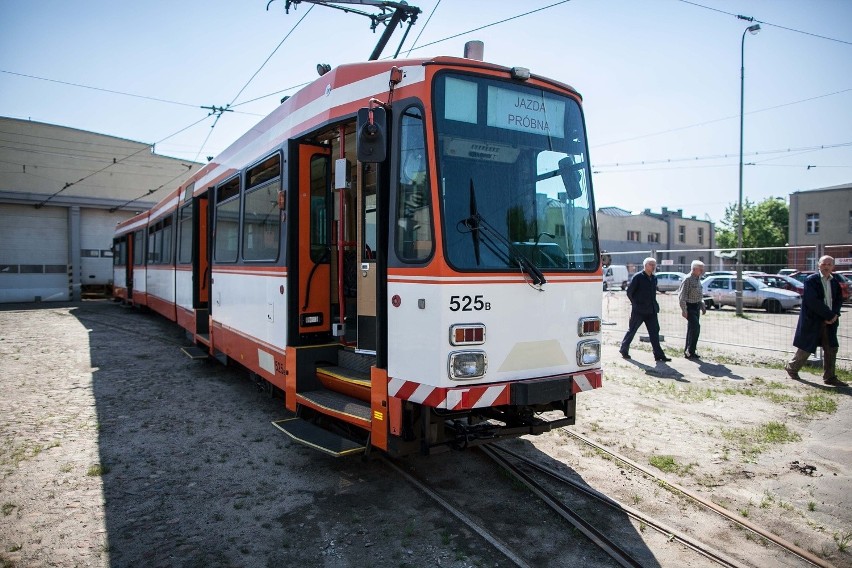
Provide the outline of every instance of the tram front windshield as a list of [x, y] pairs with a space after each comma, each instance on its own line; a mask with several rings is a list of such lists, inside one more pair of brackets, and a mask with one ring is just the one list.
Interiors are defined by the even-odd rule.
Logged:
[[583, 121], [578, 103], [569, 97], [511, 82], [446, 72], [436, 78], [434, 103], [436, 122], [438, 177], [440, 186], [442, 219], [446, 258], [452, 267], [464, 271], [518, 270], [529, 264], [546, 271], [587, 271], [597, 269], [598, 255], [594, 213]]

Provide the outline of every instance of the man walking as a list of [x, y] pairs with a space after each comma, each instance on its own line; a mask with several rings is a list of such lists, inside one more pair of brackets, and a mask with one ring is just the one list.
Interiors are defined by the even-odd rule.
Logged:
[[703, 301], [703, 290], [700, 279], [704, 271], [704, 263], [698, 259], [691, 262], [691, 274], [682, 282], [678, 292], [679, 303], [682, 311], [682, 315], [687, 321], [687, 329], [684, 356], [689, 359], [698, 359], [700, 355], [696, 353], [697, 344], [700, 333], [699, 310], [703, 316], [707, 311]]
[[805, 280], [801, 309], [793, 343], [797, 350], [792, 359], [784, 367], [791, 379], [800, 379], [798, 372], [811, 354], [815, 352], [818, 346], [822, 346], [824, 370], [823, 377], [825, 384], [836, 386], [847, 386], [835, 375], [835, 362], [839, 344], [837, 336], [838, 324], [842, 302], [840, 284], [833, 274], [834, 260], [831, 256], [822, 256], [819, 260], [819, 272], [811, 275]]
[[656, 300], [657, 282], [655, 274], [656, 262], [655, 258], [649, 257], [643, 261], [643, 271], [635, 275], [628, 286], [626, 293], [632, 306], [628, 330], [621, 344], [620, 351], [623, 358], [630, 359], [629, 350], [630, 345], [639, 327], [644, 323], [648, 332], [656, 361], [672, 361], [665, 354], [660, 345], [659, 336], [660, 329], [658, 319], [659, 305]]

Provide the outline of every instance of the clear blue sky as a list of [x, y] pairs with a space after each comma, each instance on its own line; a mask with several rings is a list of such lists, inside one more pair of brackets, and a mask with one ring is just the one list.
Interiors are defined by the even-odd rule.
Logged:
[[[726, 206], [738, 200], [738, 174], [741, 36], [750, 23], [736, 19], [738, 13], [760, 20], [762, 32], [745, 38], [745, 198], [756, 201], [800, 191], [852, 182], [852, 0], [647, 0], [523, 0], [409, 0], [424, 10], [401, 51], [412, 56], [462, 55], [464, 42], [475, 38], [485, 42], [485, 60], [509, 66], [522, 66], [572, 85], [583, 94], [598, 206], [617, 206], [630, 210], [683, 209], [684, 215], [721, 220]], [[156, 144], [157, 152], [190, 160], [216, 154], [277, 106], [290, 87], [315, 79], [318, 61], [333, 65], [367, 59], [377, 39], [366, 18], [307, 3], [285, 15], [284, 1], [250, 0], [114, 1], [0, 0], [0, 115], [62, 125]], [[213, 130], [203, 106], [233, 104], [235, 112], [224, 114]], [[384, 54], [392, 54], [403, 34], [398, 30]], [[289, 36], [257, 75], [251, 79], [289, 32]], [[535, 13], [465, 33], [540, 8]], [[202, 121], [176, 136], [165, 138], [197, 121]]]

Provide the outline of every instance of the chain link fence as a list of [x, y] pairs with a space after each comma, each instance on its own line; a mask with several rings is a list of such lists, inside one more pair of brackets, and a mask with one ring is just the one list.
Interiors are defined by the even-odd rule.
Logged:
[[[605, 253], [604, 258], [611, 265], [626, 265], [630, 277], [641, 269], [645, 257], [657, 258], [658, 283], [667, 281], [659, 274], [668, 272], [689, 273], [691, 260], [703, 260], [707, 273], [723, 271], [736, 272], [736, 252], [742, 252], [743, 271], [776, 274], [780, 270], [815, 271], [819, 257], [825, 254], [833, 256], [836, 260], [838, 271], [852, 269], [852, 244], [817, 247], [786, 247], [721, 250], [717, 249], [638, 250]], [[744, 307], [742, 317], [737, 317], [735, 308], [730, 305], [710, 310], [702, 318], [698, 353], [709, 350], [736, 353], [759, 353], [762, 358], [785, 360], [796, 350], [792, 344], [799, 313], [797, 308], [775, 313], [759, 308]], [[665, 348], [676, 353], [683, 353], [687, 322], [682, 316], [675, 287], [678, 282], [672, 281], [667, 290], [661, 288], [657, 297], [661, 309], [659, 319]], [[630, 311], [630, 304], [623, 290], [615, 287], [603, 293], [603, 314], [605, 337], [608, 341], [619, 342], [627, 330]], [[852, 312], [846, 317], [840, 317], [838, 363], [852, 363]], [[647, 334], [643, 326], [637, 336]]]

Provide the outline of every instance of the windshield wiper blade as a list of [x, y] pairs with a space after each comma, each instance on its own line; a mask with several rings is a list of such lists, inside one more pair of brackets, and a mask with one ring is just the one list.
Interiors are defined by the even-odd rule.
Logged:
[[[461, 222], [471, 231], [474, 244], [474, 251], [478, 266], [480, 261], [479, 250], [480, 238], [493, 253], [508, 264], [513, 264], [512, 259], [516, 261], [520, 268], [529, 275], [534, 285], [540, 286], [548, 282], [539, 268], [528, 258], [510, 241], [488, 223], [476, 209], [476, 201], [473, 180], [470, 180], [471, 212], [469, 217]], [[498, 241], [509, 251], [510, 256], [498, 251], [494, 244], [494, 240]]]
[[[479, 266], [481, 261], [480, 248], [480, 239], [478, 222], [474, 221], [475, 224], [469, 225], [473, 242], [474, 253], [477, 266]], [[471, 177], [470, 182], [470, 219], [475, 220], [479, 217], [476, 200], [473, 181]]]

